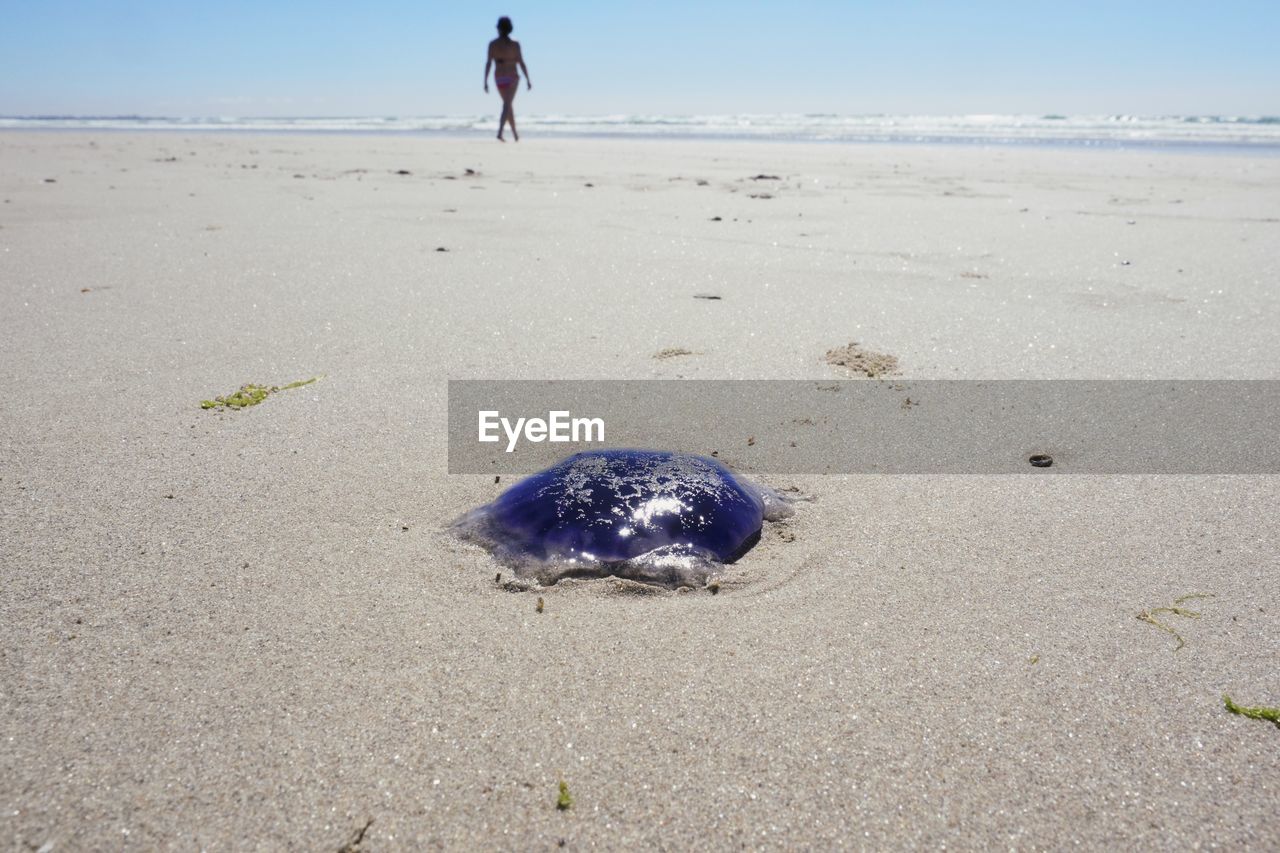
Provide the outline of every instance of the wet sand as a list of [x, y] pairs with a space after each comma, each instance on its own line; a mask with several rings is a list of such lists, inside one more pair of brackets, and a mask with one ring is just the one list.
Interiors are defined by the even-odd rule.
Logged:
[[[910, 378], [1280, 378], [1280, 158], [1158, 152], [529, 139], [520, 143], [379, 137], [0, 132], [0, 630], [0, 841], [17, 850], [151, 847], [357, 849], [804, 846], [1280, 846], [1280, 729], [1226, 712], [1222, 693], [1245, 705], [1280, 705], [1280, 531], [1275, 477], [770, 477], [813, 497], [741, 561], [746, 582], [725, 591], [645, 594], [604, 580], [510, 593], [487, 555], [440, 532], [460, 512], [493, 498], [504, 484], [446, 473], [445, 384], [448, 378], [834, 378], [848, 373], [827, 356], [854, 341]], [[251, 382], [276, 385], [322, 375], [239, 413], [201, 410], [199, 402]], [[1195, 592], [1194, 617], [1159, 614], [1185, 643], [1138, 616]], [[556, 808], [563, 780], [573, 806]]]

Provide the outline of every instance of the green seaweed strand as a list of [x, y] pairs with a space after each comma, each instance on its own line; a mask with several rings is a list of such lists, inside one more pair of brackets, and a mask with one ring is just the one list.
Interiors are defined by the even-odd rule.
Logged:
[[1201, 619], [1202, 613], [1179, 606], [1190, 600], [1213, 598], [1217, 596], [1213, 594], [1199, 593], [1189, 593], [1174, 600], [1173, 606], [1156, 608], [1142, 611], [1136, 615], [1138, 619], [1154, 626], [1172, 635], [1177, 641], [1176, 652], [1185, 646], [1185, 640], [1175, 629], [1158, 620], [1156, 616], [1163, 614], [1169, 614], [1194, 619]]
[[1224, 705], [1229, 712], [1252, 719], [1268, 721], [1280, 728], [1280, 708], [1259, 706], [1247, 707], [1237, 705], [1225, 692], [1222, 697]]
[[559, 793], [556, 805], [557, 809], [562, 811], [567, 810], [572, 806], [573, 802], [567, 782], [563, 780], [559, 780]]
[[212, 400], [205, 400], [200, 403], [202, 409], [209, 409], [224, 408], [236, 410], [259, 404], [271, 394], [279, 391], [297, 388], [313, 383], [320, 377], [314, 377], [304, 380], [300, 380], [281, 386], [265, 386], [251, 383], [243, 385], [236, 391], [228, 395], [216, 397]]

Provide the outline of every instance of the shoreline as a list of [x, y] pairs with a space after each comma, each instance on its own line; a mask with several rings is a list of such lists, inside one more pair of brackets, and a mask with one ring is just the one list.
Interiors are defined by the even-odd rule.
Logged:
[[[842, 146], [853, 148], [873, 146], [1008, 150], [1089, 151], [1116, 153], [1190, 154], [1208, 156], [1241, 156], [1280, 157], [1280, 141], [1273, 143], [1087, 139], [1073, 140], [1051, 139], [1039, 140], [960, 137], [892, 137], [825, 139], [802, 137], [793, 138], [726, 134], [648, 134], [627, 132], [571, 133], [537, 130], [521, 138], [526, 141], [587, 141], [751, 144]], [[187, 134], [191, 135], [333, 137], [471, 141], [494, 140], [496, 121], [492, 130], [443, 131], [432, 130], [321, 129], [177, 127], [131, 128], [103, 127], [0, 127], [0, 134], [23, 133]]]
[[[924, 115], [758, 114], [688, 115], [633, 114], [577, 115], [528, 111], [521, 105], [518, 111], [526, 133], [549, 141], [573, 139], [622, 140], [742, 141], [858, 145], [871, 144], [1006, 147], [1044, 147], [1054, 149], [1209, 151], [1280, 154], [1280, 116], [1175, 116], [1018, 114], [1014, 115]], [[480, 138], [497, 133], [497, 114], [486, 110], [468, 114], [409, 116], [309, 116], [239, 117], [232, 116], [174, 117], [127, 115], [79, 116], [53, 115], [0, 117], [0, 129], [151, 130], [397, 135], [421, 138]]]

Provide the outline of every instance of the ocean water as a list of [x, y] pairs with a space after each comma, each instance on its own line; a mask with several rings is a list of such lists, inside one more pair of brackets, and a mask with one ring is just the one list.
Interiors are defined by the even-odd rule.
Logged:
[[[802, 115], [580, 115], [532, 114], [519, 116], [521, 133], [546, 136], [778, 140], [840, 143], [889, 142], [1127, 147], [1153, 146], [1234, 148], [1280, 150], [1280, 116], [1163, 116], [963, 115], [959, 116], [806, 114]], [[0, 117], [0, 129], [70, 129], [419, 134], [471, 136], [496, 133], [497, 116], [492, 114], [402, 117], [295, 117], [261, 118], [219, 117], [187, 118], [135, 116], [34, 116]]]

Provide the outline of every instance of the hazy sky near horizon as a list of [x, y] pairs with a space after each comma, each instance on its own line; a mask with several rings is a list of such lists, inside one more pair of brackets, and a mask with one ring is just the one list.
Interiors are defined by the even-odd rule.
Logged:
[[1134, 0], [1059, 2], [839, 2], [827, 0], [606, 3], [571, 0], [504, 0], [491, 8], [479, 4], [374, 0], [361, 4], [323, 0], [303, 4], [268, 0], [230, 0], [198, 6], [153, 0], [98, 2], [7, 0], [0, 34], [0, 115], [331, 116], [482, 114], [497, 112], [498, 98], [481, 90], [486, 47], [499, 13], [512, 16], [534, 83], [533, 92], [520, 91], [516, 108], [531, 113], [622, 114], [811, 113], [991, 113], [1280, 115], [1280, 3], [1225, 0], [1217, 3]]

